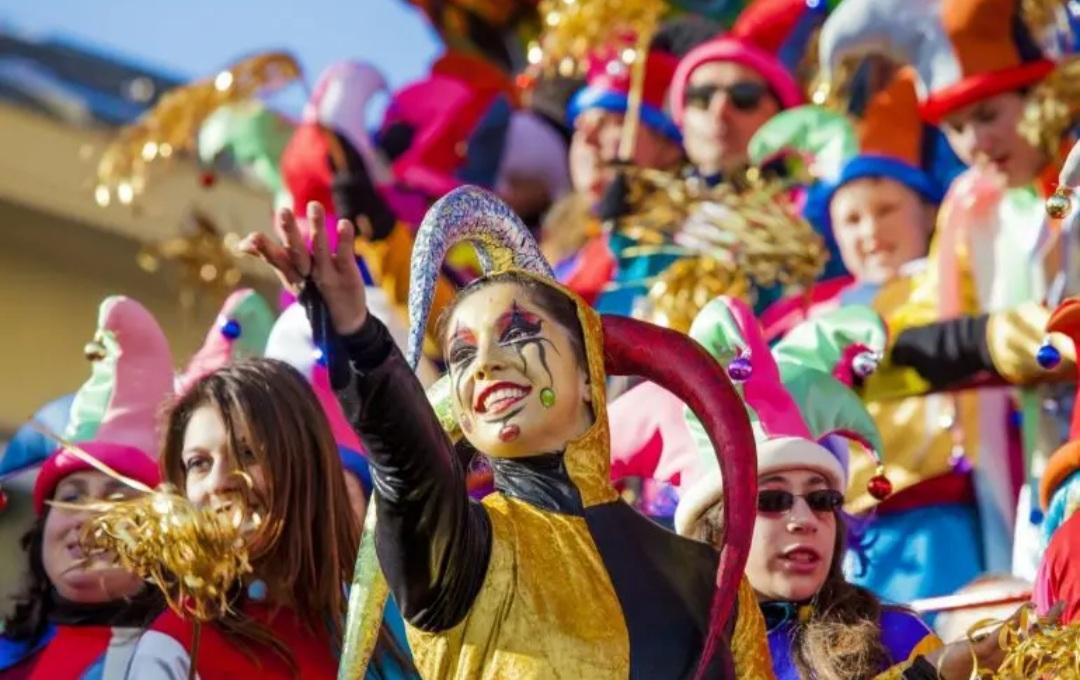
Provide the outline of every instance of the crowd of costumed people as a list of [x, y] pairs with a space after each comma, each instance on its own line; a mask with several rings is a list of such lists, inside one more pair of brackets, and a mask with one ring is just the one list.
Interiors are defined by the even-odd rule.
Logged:
[[[288, 53], [261, 53], [167, 93], [136, 122], [116, 132], [99, 165], [97, 193], [147, 185], [182, 157], [257, 187], [275, 209], [231, 253], [261, 272], [231, 291], [207, 287], [198, 302], [220, 310], [195, 354], [182, 357], [149, 310], [129, 294], [106, 297], [86, 334], [89, 375], [28, 418], [0, 455], [0, 524], [4, 555], [0, 680], [234, 679], [860, 679], [1080, 678], [1080, 424], [1075, 343], [1080, 335], [1080, 9], [1060, 0], [414, 1], [446, 48], [422, 78], [392, 90], [377, 65], [347, 59], [310, 75]], [[297, 79], [311, 86], [298, 119], [275, 110], [264, 95]], [[381, 96], [388, 100], [379, 125], [370, 109]]]

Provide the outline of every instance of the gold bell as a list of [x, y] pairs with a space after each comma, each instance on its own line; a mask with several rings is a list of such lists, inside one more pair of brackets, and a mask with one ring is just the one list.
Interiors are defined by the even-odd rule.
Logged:
[[1071, 198], [1072, 190], [1064, 186], [1059, 186], [1052, 196], [1049, 197], [1046, 202], [1046, 209], [1049, 216], [1055, 219], [1061, 219], [1068, 215], [1071, 210]]
[[99, 361], [105, 358], [106, 354], [106, 349], [103, 344], [96, 340], [94, 340], [87, 343], [84, 347], [84, 354], [88, 361]]

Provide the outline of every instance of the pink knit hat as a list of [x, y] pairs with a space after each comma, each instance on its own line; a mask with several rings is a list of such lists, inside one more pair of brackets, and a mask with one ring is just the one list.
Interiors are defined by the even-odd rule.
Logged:
[[734, 62], [756, 71], [766, 82], [784, 110], [805, 103], [804, 94], [794, 75], [795, 70], [803, 56], [814, 28], [824, 21], [828, 10], [825, 2], [813, 2], [806, 0], [756, 0], [742, 12], [729, 33], [700, 45], [685, 55], [678, 65], [670, 89], [670, 108], [676, 123], [682, 125], [687, 85], [692, 73], [700, 66], [714, 62]]

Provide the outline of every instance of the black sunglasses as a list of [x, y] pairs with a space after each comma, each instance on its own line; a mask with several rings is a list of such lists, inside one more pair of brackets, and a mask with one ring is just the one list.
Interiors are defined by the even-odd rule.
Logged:
[[795, 499], [799, 497], [804, 498], [811, 510], [818, 513], [831, 512], [842, 507], [844, 500], [843, 494], [837, 490], [829, 489], [822, 489], [803, 494], [795, 494], [789, 491], [777, 489], [767, 489], [758, 492], [757, 507], [759, 513], [777, 513], [789, 511], [794, 505]]
[[714, 96], [720, 92], [725, 92], [736, 109], [742, 111], [750, 111], [757, 108], [765, 96], [769, 94], [768, 86], [762, 82], [752, 81], [741, 81], [727, 86], [705, 85], [687, 87], [685, 99], [687, 106], [704, 109], [708, 108]]

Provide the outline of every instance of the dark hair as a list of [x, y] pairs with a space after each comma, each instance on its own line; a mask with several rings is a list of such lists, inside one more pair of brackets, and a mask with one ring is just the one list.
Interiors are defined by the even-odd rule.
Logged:
[[[275, 596], [284, 599], [276, 604], [292, 607], [311, 630], [328, 629], [336, 646], [341, 643], [347, 606], [346, 587], [351, 583], [360, 536], [360, 522], [349, 503], [343, 468], [327, 417], [309, 384], [300, 373], [284, 362], [270, 359], [249, 359], [228, 365], [200, 379], [172, 405], [167, 416], [161, 460], [165, 480], [184, 490], [187, 474], [181, 459], [185, 432], [194, 411], [206, 405], [216, 409], [223, 420], [235, 466], [242, 468], [245, 462], [238, 453], [249, 450], [264, 471], [269, 487], [259, 502], [268, 514], [261, 529], [268, 547], [264, 554], [253, 556], [253, 565]], [[217, 622], [226, 634], [237, 641], [248, 640], [277, 652], [296, 673], [296, 663], [286, 645], [265, 628], [238, 612]], [[410, 666], [384, 629], [380, 635], [381, 648], [389, 648], [405, 668]]]
[[[812, 613], [807, 621], [797, 625], [792, 642], [792, 655], [800, 676], [822, 680], [842, 680], [874, 677], [891, 665], [890, 657], [881, 640], [880, 616], [883, 606], [871, 591], [846, 581], [842, 565], [848, 541], [847, 522], [843, 511], [835, 511], [836, 535], [832, 560], [825, 580], [812, 599]], [[716, 546], [723, 540], [723, 500], [704, 512], [689, 536]]]
[[507, 283], [519, 286], [524, 289], [530, 300], [540, 307], [565, 329], [569, 336], [576, 358], [581, 366], [587, 370], [587, 361], [584, 337], [575, 301], [554, 287], [523, 273], [511, 271], [484, 277], [475, 280], [460, 290], [451, 304], [445, 308], [436, 325], [437, 337], [445, 338], [448, 323], [458, 305], [469, 296], [492, 285]]
[[21, 538], [20, 544], [26, 552], [29, 566], [25, 588], [14, 598], [15, 606], [13, 613], [4, 621], [4, 635], [17, 640], [36, 640], [45, 632], [48, 620], [51, 584], [44, 567], [42, 552], [45, 520], [48, 514], [48, 508]]
[[842, 567], [847, 541], [847, 528], [843, 513], [837, 510], [834, 514], [836, 521], [836, 536], [833, 555], [825, 581], [812, 600], [813, 611], [808, 621], [797, 627], [792, 644], [794, 659], [801, 676], [827, 680], [844, 680], [850, 678], [869, 678], [881, 673], [891, 664], [890, 657], [881, 640], [880, 618], [882, 606], [878, 598], [868, 590], [846, 580]]

